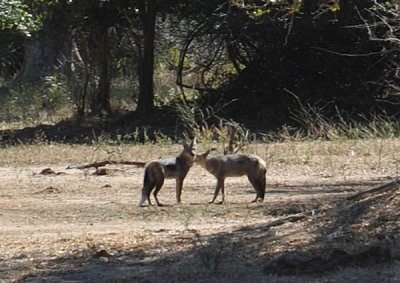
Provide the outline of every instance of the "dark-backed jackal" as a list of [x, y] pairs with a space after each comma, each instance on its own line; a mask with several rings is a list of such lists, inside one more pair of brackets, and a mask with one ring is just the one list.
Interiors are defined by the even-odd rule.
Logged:
[[260, 157], [253, 155], [239, 155], [235, 154], [225, 155], [218, 155], [207, 157], [211, 150], [207, 150], [205, 153], [196, 156], [196, 162], [217, 178], [217, 184], [213, 198], [210, 203], [213, 203], [217, 197], [220, 190], [222, 191], [222, 202], [225, 202], [225, 195], [224, 182], [226, 177], [236, 177], [246, 175], [256, 191], [256, 197], [252, 202], [260, 201], [261, 203], [264, 199], [266, 184], [266, 164]]
[[179, 156], [173, 158], [154, 160], [147, 163], [145, 167], [144, 184], [142, 190], [142, 197], [137, 206], [142, 206], [145, 201], [148, 200], [149, 205], [152, 205], [150, 199], [150, 194], [154, 187], [156, 188], [153, 194], [158, 207], [163, 205], [158, 200], [157, 195], [163, 185], [165, 178], [176, 178], [176, 199], [178, 203], [181, 202], [181, 196], [183, 181], [194, 162], [196, 155], [196, 138], [188, 145], [184, 143], [182, 151]]

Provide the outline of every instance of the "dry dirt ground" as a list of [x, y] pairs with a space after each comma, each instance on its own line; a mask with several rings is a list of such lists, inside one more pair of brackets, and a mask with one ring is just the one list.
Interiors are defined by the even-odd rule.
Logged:
[[[267, 192], [264, 203], [250, 204], [256, 194], [245, 177], [227, 179], [226, 189], [228, 202], [220, 205], [207, 203], [212, 197], [216, 181], [212, 176], [197, 165], [192, 168], [184, 183], [183, 204], [175, 205], [175, 180], [167, 180], [158, 196], [164, 207], [135, 207], [140, 198], [144, 168], [121, 165], [107, 166], [107, 175], [93, 175], [94, 169], [66, 169], [70, 165], [79, 165], [90, 160], [63, 157], [65, 147], [50, 150], [46, 147], [22, 149], [20, 153], [13, 153], [13, 148], [1, 153], [0, 172], [0, 282], [380, 282], [400, 282], [400, 190], [396, 184], [390, 188], [348, 199], [355, 194], [392, 181], [396, 173], [392, 151], [399, 146], [399, 141], [391, 141], [387, 148], [362, 145], [349, 145], [333, 153], [328, 150], [317, 150], [313, 144], [284, 150], [264, 145], [250, 149], [268, 160]], [[145, 157], [158, 157], [158, 150], [153, 148]], [[15, 159], [15, 154], [27, 155], [24, 162]], [[180, 149], [173, 147], [167, 155], [175, 155]], [[14, 156], [10, 162], [6, 161], [8, 155]], [[338, 161], [341, 154], [347, 157]], [[323, 158], [317, 152], [325, 152]]]

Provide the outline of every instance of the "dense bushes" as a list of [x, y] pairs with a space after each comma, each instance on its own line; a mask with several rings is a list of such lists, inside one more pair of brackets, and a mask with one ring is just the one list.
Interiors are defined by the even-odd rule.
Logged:
[[[203, 112], [217, 104], [227, 105], [219, 114], [246, 124], [251, 128], [264, 128], [278, 127], [285, 123], [293, 123], [292, 114], [304, 104], [316, 105], [324, 109], [324, 115], [330, 117], [340, 111], [340, 116], [350, 120], [371, 113], [379, 114], [383, 109], [389, 116], [396, 113], [395, 107], [387, 103], [387, 96], [398, 100], [396, 75], [398, 67], [396, 61], [398, 51], [392, 42], [385, 40], [371, 40], [372, 31], [366, 28], [367, 23], [378, 23], [370, 26], [376, 38], [391, 35], [387, 25], [379, 25], [379, 15], [396, 6], [387, 1], [378, 6], [379, 1], [366, 0], [336, 1], [224, 1], [186, 1], [157, 2], [156, 9], [154, 60], [154, 64], [155, 87], [147, 89], [145, 94], [141, 87], [148, 76], [144, 76], [140, 66], [145, 60], [144, 43], [146, 39], [145, 27], [147, 0], [124, 2], [88, 2], [83, 6], [75, 2], [58, 4], [41, 0], [40, 15], [43, 19], [40, 32], [33, 35], [34, 40], [21, 41], [21, 36], [8, 30], [0, 31], [0, 53], [5, 55], [0, 61], [3, 67], [0, 74], [0, 85], [12, 89], [25, 83], [18, 80], [18, 70], [27, 70], [30, 64], [36, 68], [42, 66], [41, 70], [31, 68], [31, 73], [43, 76], [39, 83], [46, 83], [42, 78], [55, 77], [64, 80], [65, 94], [76, 103], [75, 107], [81, 116], [88, 112], [94, 115], [110, 114], [114, 109], [109, 104], [124, 100], [122, 94], [131, 93], [134, 103], [123, 108], [134, 109], [142, 94], [153, 100], [153, 105], [194, 102]], [[14, 43], [15, 52], [7, 49], [11, 44], [3, 44], [4, 40]], [[388, 24], [397, 25], [394, 13]], [[113, 18], [100, 16], [112, 10]], [[34, 56], [38, 56], [40, 64], [32, 64]], [[37, 48], [33, 50], [32, 45], [37, 43]], [[144, 111], [151, 114], [151, 108]]]

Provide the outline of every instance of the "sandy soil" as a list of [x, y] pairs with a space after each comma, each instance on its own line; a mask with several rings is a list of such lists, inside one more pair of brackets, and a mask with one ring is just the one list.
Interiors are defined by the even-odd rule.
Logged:
[[[136, 207], [142, 185], [143, 169], [132, 166], [107, 166], [107, 175], [101, 176], [92, 175], [94, 170], [65, 169], [69, 164], [0, 166], [0, 282], [83, 282], [195, 282], [318, 282], [322, 281], [339, 282], [344, 280], [353, 282], [383, 280], [400, 281], [399, 264], [396, 253], [376, 262], [358, 265], [354, 261], [302, 273], [298, 266], [290, 269], [282, 257], [293, 251], [297, 252], [294, 261], [306, 261], [298, 252], [307, 251], [308, 258], [313, 251], [319, 254], [330, 254], [324, 249], [343, 242], [343, 250], [349, 251], [349, 242], [337, 237], [342, 231], [339, 225], [323, 224], [329, 222], [327, 211], [333, 211], [345, 201], [346, 197], [386, 182], [392, 179], [383, 171], [358, 171], [351, 175], [329, 174], [304, 167], [303, 172], [296, 172], [285, 166], [273, 166], [268, 170], [267, 193], [264, 203], [250, 204], [256, 194], [245, 177], [227, 179], [226, 189], [228, 202], [222, 205], [207, 203], [212, 197], [216, 180], [196, 164], [192, 169], [184, 182], [183, 204], [175, 205], [175, 180], [167, 180], [158, 197], [165, 207]], [[366, 247], [375, 242], [369, 238], [363, 240], [351, 238], [350, 245]], [[41, 174], [42, 169], [50, 168], [57, 174]], [[392, 197], [400, 204], [398, 190]], [[286, 272], [279, 272], [277, 268], [280, 263]], [[350, 225], [362, 225], [361, 219]], [[315, 257], [324, 265], [324, 258]]]

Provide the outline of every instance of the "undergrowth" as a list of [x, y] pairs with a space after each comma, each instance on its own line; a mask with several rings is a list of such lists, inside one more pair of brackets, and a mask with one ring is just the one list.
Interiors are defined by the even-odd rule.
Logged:
[[398, 137], [400, 133], [400, 124], [396, 117], [388, 115], [384, 110], [379, 113], [371, 113], [368, 115], [361, 114], [354, 118], [350, 118], [335, 107], [335, 114], [328, 114], [327, 105], [319, 106], [318, 103], [304, 105], [299, 102], [300, 107], [291, 113], [292, 119], [298, 123], [299, 127], [291, 127], [285, 126], [277, 133], [275, 133], [275, 138], [302, 139], [314, 140], [319, 139], [327, 140], [354, 139], [370, 139], [391, 138]]
[[[395, 138], [400, 136], [400, 121], [394, 116], [389, 115], [384, 111], [351, 117], [330, 103], [324, 105], [320, 102], [304, 104], [298, 100], [298, 108], [291, 111], [292, 123], [283, 125], [279, 128], [272, 131], [253, 133], [243, 124], [221, 116], [225, 109], [236, 101], [220, 101], [213, 105], [203, 105], [194, 100], [189, 102], [174, 100], [173, 104], [179, 119], [179, 123], [184, 130], [182, 136], [169, 136], [159, 130], [151, 130], [146, 126], [139, 126], [133, 131], [112, 137], [105, 133], [95, 137], [92, 142], [96, 144], [171, 144], [182, 139], [187, 141], [195, 137], [203, 144], [209, 147], [220, 147], [224, 153], [236, 152], [255, 141], [269, 142], [283, 142], [321, 140], [332, 141], [366, 139], [380, 139]], [[68, 108], [72, 102], [66, 100], [65, 87], [56, 77], [48, 77], [44, 88], [40, 90], [36, 88], [22, 88], [10, 90], [10, 94], [3, 101], [0, 113], [0, 130], [16, 129], [43, 124], [54, 124], [63, 119], [70, 117], [72, 113], [64, 114], [62, 105], [69, 104]], [[35, 136], [33, 142], [46, 142], [46, 136], [42, 140]], [[0, 141], [4, 140], [0, 132]], [[333, 115], [331, 109], [335, 109]]]
[[321, 106], [320, 103], [306, 104], [305, 105], [298, 101], [299, 107], [291, 112], [291, 116], [293, 121], [292, 125], [284, 125], [274, 131], [259, 133], [251, 133], [244, 125], [228, 119], [219, 116], [220, 113], [234, 101], [224, 103], [220, 102], [213, 106], [202, 107], [194, 101], [191, 104], [181, 103], [176, 104], [176, 110], [187, 131], [186, 136], [196, 136], [200, 142], [209, 144], [213, 142], [223, 144], [223, 149], [232, 137], [232, 131], [235, 131], [235, 141], [241, 148], [252, 141], [279, 142], [322, 140], [331, 141], [346, 140], [369, 139], [381, 139], [394, 138], [400, 136], [400, 123], [396, 117], [388, 114], [383, 110], [379, 113], [361, 114], [355, 117], [350, 117], [334, 106], [335, 112], [333, 115], [328, 109], [329, 103]]

